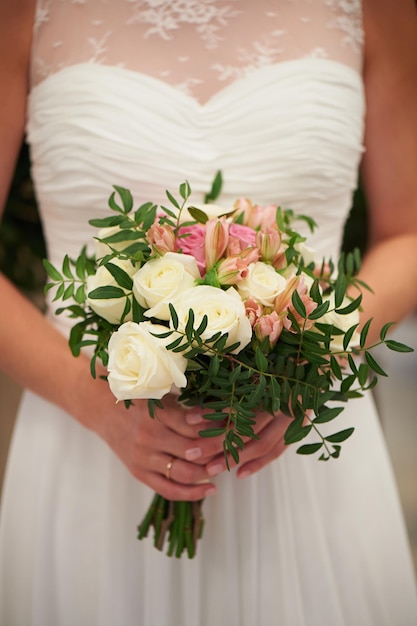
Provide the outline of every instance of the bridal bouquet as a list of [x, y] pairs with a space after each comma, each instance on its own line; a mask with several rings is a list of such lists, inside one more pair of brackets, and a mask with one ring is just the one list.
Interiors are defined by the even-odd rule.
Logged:
[[[320, 426], [336, 419], [343, 410], [343, 403], [372, 388], [384, 372], [365, 345], [370, 321], [358, 332], [358, 314], [362, 296], [349, 298], [350, 287], [367, 287], [355, 277], [361, 263], [357, 250], [338, 259], [318, 259], [294, 224], [301, 220], [312, 230], [315, 226], [312, 219], [272, 205], [260, 207], [241, 197], [232, 207], [192, 204], [190, 185], [186, 182], [180, 186], [178, 199], [167, 191], [168, 206], [156, 206], [152, 201], [135, 209], [132, 196], [128, 189], [116, 187], [109, 200], [110, 216], [89, 221], [97, 230], [97, 252], [91, 257], [84, 248], [77, 259], [64, 258], [61, 272], [45, 260], [45, 267], [50, 278], [47, 289], [56, 288], [55, 300], [69, 301], [57, 313], [68, 312], [76, 321], [68, 339], [74, 356], [88, 346], [91, 351], [91, 375], [96, 376], [97, 358], [108, 370], [107, 380], [115, 397], [128, 405], [136, 399], [147, 399], [151, 418], [157, 407], [163, 407], [163, 397], [176, 388], [179, 402], [187, 406], [200, 406], [212, 427], [201, 431], [201, 437], [221, 436], [227, 463], [239, 464], [239, 454], [248, 438], [255, 438], [256, 411], [281, 412], [292, 419], [284, 437], [286, 444], [302, 443], [296, 452], [303, 455], [318, 454], [321, 461], [339, 457], [342, 443], [352, 434], [354, 427], [323, 434]], [[201, 503], [171, 502], [157, 494], [138, 531], [141, 540], [153, 526], [156, 547], [162, 549], [167, 538], [169, 555], [193, 557], [202, 529]], [[409, 351], [408, 346], [386, 339], [389, 323], [380, 331], [380, 343], [396, 351]], [[221, 186], [221, 177], [217, 175], [208, 199], [216, 199]]]

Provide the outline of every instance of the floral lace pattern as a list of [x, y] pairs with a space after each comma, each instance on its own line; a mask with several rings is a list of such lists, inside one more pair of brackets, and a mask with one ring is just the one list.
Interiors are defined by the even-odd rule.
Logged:
[[32, 84], [36, 85], [50, 75], [69, 65], [81, 63], [97, 63], [123, 67], [152, 76], [186, 92], [201, 101], [208, 99], [220, 86], [241, 78], [262, 67], [288, 60], [314, 56], [332, 59], [360, 70], [363, 41], [361, 0], [260, 0], [256, 3], [251, 0], [38, 0], [34, 24], [34, 39], [32, 61]]

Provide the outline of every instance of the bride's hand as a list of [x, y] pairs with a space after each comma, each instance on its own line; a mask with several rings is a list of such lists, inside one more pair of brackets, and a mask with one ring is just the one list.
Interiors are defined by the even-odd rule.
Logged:
[[[239, 452], [239, 463], [237, 474], [238, 478], [244, 478], [258, 471], [266, 465], [280, 456], [284, 451], [286, 447], [284, 440], [284, 435], [287, 428], [292, 420], [280, 412], [274, 417], [268, 413], [263, 412], [257, 414], [254, 430], [259, 439], [245, 439], [244, 451]], [[222, 452], [217, 458], [210, 461], [206, 466], [207, 474], [213, 477], [226, 470], [226, 463]], [[229, 461], [231, 466], [235, 463], [230, 459]]]
[[126, 409], [123, 402], [116, 403], [114, 398], [108, 391], [106, 382], [101, 392], [110, 397], [105, 404], [104, 414], [101, 406], [102, 420], [95, 422], [94, 430], [103, 438], [136, 478], [164, 497], [174, 500], [198, 500], [215, 493], [215, 486], [210, 482], [205, 466], [220, 454], [223, 445], [220, 438], [201, 438], [197, 433], [202, 429], [201, 416], [198, 409], [187, 410], [178, 404], [174, 396], [165, 396], [162, 401], [165, 408], [156, 410], [154, 419], [149, 416], [146, 400], [135, 400], [133, 405]]

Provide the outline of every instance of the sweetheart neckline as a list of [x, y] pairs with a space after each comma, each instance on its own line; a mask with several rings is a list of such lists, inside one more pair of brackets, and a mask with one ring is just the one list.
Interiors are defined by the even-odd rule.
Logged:
[[76, 73], [94, 68], [94, 72], [103, 72], [113, 74], [117, 74], [130, 80], [136, 80], [141, 84], [146, 83], [172, 98], [174, 96], [190, 106], [202, 111], [211, 109], [220, 101], [234, 91], [238, 91], [252, 81], [256, 83], [262, 77], [276, 74], [281, 75], [292, 67], [297, 69], [305, 65], [307, 69], [321, 66], [340, 70], [352, 78], [359, 88], [363, 87], [362, 77], [359, 71], [339, 61], [312, 57], [292, 59], [258, 68], [242, 77], [234, 80], [215, 92], [206, 101], [201, 102], [195, 97], [182, 91], [173, 85], [157, 77], [116, 65], [108, 65], [88, 62], [69, 65], [58, 70], [30, 89], [29, 94], [30, 99], [56, 81], [70, 74]]

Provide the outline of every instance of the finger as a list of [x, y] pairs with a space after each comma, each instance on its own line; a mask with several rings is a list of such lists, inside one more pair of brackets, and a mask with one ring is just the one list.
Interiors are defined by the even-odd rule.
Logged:
[[189, 485], [207, 483], [209, 482], [209, 478], [205, 469], [203, 466], [190, 463], [179, 458], [166, 455], [155, 454], [150, 456], [146, 468], [151, 471], [158, 472], [167, 479], [176, 482]]
[[186, 437], [168, 428], [163, 424], [149, 420], [145, 416], [137, 427], [132, 444], [134, 448], [134, 457], [139, 460], [142, 459], [144, 451], [149, 451], [163, 452], [174, 457], [184, 459], [182, 460], [204, 465], [222, 451], [222, 437], [204, 438], [200, 437], [193, 439]]
[[278, 442], [277, 442], [270, 452], [264, 456], [256, 459], [247, 463], [242, 464], [237, 471], [237, 476], [239, 479], [243, 479], [255, 473], [282, 455], [287, 447], [283, 438]]
[[213, 483], [206, 483], [195, 485], [187, 485], [168, 479], [160, 473], [147, 471], [136, 477], [149, 486], [153, 490], [167, 499], [172, 500], [196, 501], [215, 494], [217, 489]]

